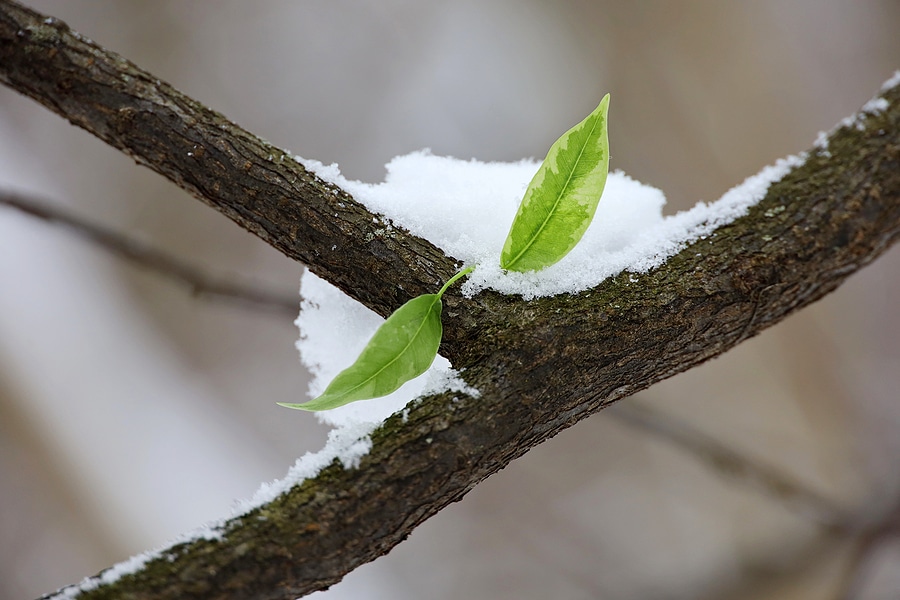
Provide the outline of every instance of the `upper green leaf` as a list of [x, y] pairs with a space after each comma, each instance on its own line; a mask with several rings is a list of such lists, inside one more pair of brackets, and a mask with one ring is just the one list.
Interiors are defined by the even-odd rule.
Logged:
[[609, 158], [607, 120], [609, 97], [608, 93], [593, 112], [559, 138], [550, 148], [546, 157], [527, 188], [502, 250], [500, 264], [503, 269], [522, 272], [542, 269], [559, 261], [577, 245], [593, 218], [607, 179]]
[[424, 373], [430, 366], [435, 358], [442, 335], [441, 313], [442, 307], [440, 294], [426, 294], [412, 299], [399, 308], [380, 326], [355, 362], [336, 376], [321, 396], [302, 404], [280, 404], [287, 407], [311, 411], [329, 410], [357, 400], [386, 396], [396, 390], [404, 383]]

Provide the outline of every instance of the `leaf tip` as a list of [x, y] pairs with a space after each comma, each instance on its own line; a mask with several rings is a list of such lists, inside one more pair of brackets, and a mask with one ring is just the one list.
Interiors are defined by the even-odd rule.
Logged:
[[610, 100], [610, 93], [607, 93], [601, 100], [595, 112], [599, 110], [603, 113], [604, 117], [607, 113]]
[[282, 407], [299, 410], [312, 411], [316, 409], [309, 408], [304, 404], [292, 403], [276, 402], [277, 405]]

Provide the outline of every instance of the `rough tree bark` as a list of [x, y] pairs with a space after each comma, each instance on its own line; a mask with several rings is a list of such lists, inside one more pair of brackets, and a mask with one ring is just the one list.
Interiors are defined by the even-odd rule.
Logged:
[[[897, 239], [900, 228], [900, 86], [883, 90], [886, 110], [859, 116], [858, 125], [841, 126], [828, 136], [828, 150], [813, 149], [743, 217], [694, 243], [648, 274], [616, 276], [583, 293], [529, 301], [484, 291], [471, 299], [447, 292], [442, 352], [481, 394], [478, 399], [448, 393], [427, 397], [409, 407], [407, 420], [394, 416], [373, 434], [373, 447], [357, 469], [345, 470], [337, 462], [267, 505], [226, 523], [219, 540], [198, 540], [173, 546], [136, 572], [107, 585], [95, 577], [87, 598], [292, 598], [328, 587], [354, 568], [389, 551], [418, 525], [530, 448], [614, 402], [721, 353], [835, 289], [845, 278], [877, 257]], [[390, 229], [345, 192], [315, 177], [289, 156], [120, 57], [69, 29], [65, 24], [4, 0], [0, 0], [0, 79], [166, 177], [384, 316], [415, 295], [433, 291], [455, 271], [458, 263], [428, 242], [396, 228]]]

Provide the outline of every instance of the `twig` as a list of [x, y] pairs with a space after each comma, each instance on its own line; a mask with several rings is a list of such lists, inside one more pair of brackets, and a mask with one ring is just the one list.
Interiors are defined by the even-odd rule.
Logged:
[[814, 521], [830, 532], [849, 535], [858, 531], [849, 512], [838, 507], [832, 501], [801, 484], [775, 467], [757, 461], [732, 449], [686, 422], [633, 402], [619, 402], [605, 413], [630, 426], [657, 437], [690, 454], [717, 473], [740, 483], [753, 487], [798, 513]]
[[22, 213], [65, 228], [117, 256], [158, 274], [188, 289], [193, 296], [225, 301], [256, 309], [264, 309], [291, 316], [296, 315], [299, 309], [300, 298], [287, 296], [258, 288], [254, 285], [228, 281], [209, 275], [202, 270], [166, 253], [113, 230], [97, 225], [38, 200], [21, 194], [7, 191], [0, 191], [0, 204], [17, 210]]
[[[836, 600], [857, 600], [868, 577], [873, 558], [881, 547], [890, 540], [900, 537], [900, 501], [875, 520], [868, 514], [854, 514], [838, 507], [831, 500], [808, 488], [775, 467], [757, 461], [732, 449], [687, 422], [634, 402], [619, 402], [604, 413], [634, 428], [654, 436], [691, 455], [716, 473], [739, 483], [753, 487], [797, 513], [816, 522], [828, 533], [848, 538], [853, 545], [852, 554], [846, 560], [835, 595]], [[821, 557], [819, 546], [812, 554]]]
[[855, 600], [860, 597], [867, 578], [870, 574], [872, 562], [879, 549], [891, 540], [900, 537], [900, 502], [897, 502], [884, 516], [866, 528], [855, 542], [852, 554], [845, 569], [835, 597], [839, 600]]

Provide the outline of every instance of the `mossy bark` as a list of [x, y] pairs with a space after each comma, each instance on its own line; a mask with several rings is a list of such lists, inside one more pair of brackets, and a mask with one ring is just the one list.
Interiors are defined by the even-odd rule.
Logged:
[[[466, 300], [453, 288], [445, 296], [443, 353], [482, 394], [477, 398], [448, 393], [424, 398], [410, 406], [406, 418], [392, 417], [373, 436], [373, 448], [356, 469], [344, 469], [337, 462], [271, 503], [227, 523], [220, 541], [201, 540], [174, 546], [135, 573], [82, 594], [87, 598], [292, 598], [330, 586], [354, 568], [389, 551], [418, 525], [535, 445], [614, 402], [720, 354], [836, 288], [844, 279], [885, 251], [900, 236], [900, 85], [883, 92], [889, 108], [837, 129], [828, 137], [828, 151], [812, 149], [804, 162], [770, 187], [764, 199], [744, 216], [692, 244], [650, 273], [615, 277], [586, 292], [528, 301], [486, 292]], [[292, 158], [111, 52], [72, 32], [65, 24], [0, 0], [0, 79], [155, 170], [384, 316], [413, 296], [434, 291], [455, 272], [458, 263], [426, 241], [384, 223], [341, 190], [316, 178]]]

